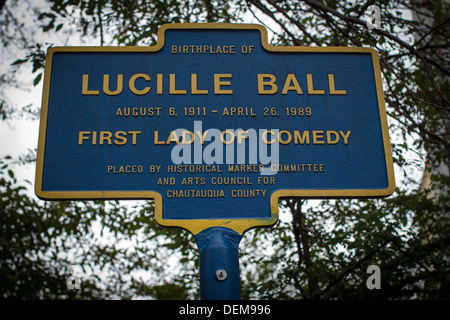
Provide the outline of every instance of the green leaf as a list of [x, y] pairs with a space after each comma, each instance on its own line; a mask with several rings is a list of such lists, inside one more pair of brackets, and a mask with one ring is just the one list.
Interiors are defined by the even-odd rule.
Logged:
[[34, 80], [33, 85], [36, 86], [40, 81], [42, 77], [42, 73], [38, 74]]
[[28, 61], [28, 59], [19, 59], [15, 61], [10, 65], [18, 65], [24, 63]]

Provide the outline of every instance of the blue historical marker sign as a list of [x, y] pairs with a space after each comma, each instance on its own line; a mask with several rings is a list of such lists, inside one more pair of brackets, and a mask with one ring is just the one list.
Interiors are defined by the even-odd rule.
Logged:
[[154, 199], [156, 204], [155, 218], [161, 225], [182, 227], [196, 234], [209, 227], [227, 227], [241, 234], [251, 227], [274, 224], [278, 218], [278, 199], [284, 197], [321, 198], [381, 197], [391, 195], [395, 186], [393, 168], [378, 58], [373, 49], [332, 47], [276, 47], [268, 45], [266, 30], [257, 25], [211, 24], [171, 24], [162, 26], [158, 34], [158, 44], [150, 47], [62, 47], [49, 49], [46, 62], [36, 176], [36, 194], [43, 199]]

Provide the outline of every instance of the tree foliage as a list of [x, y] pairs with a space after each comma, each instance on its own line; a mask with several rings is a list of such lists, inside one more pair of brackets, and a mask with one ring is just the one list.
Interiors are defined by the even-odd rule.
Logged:
[[[349, 1], [313, 0], [292, 1], [256, 0], [236, 1], [210, 0], [170, 1], [46, 0], [41, 7], [33, 7], [31, 14], [44, 34], [72, 37], [76, 34], [102, 45], [154, 45], [157, 31], [163, 23], [244, 22], [251, 21], [264, 24], [272, 33], [272, 45], [353, 46], [374, 48], [379, 55], [398, 187], [389, 199], [367, 199], [312, 201], [301, 199], [286, 199], [280, 202], [281, 218], [275, 228], [250, 230], [245, 236], [240, 246], [241, 273], [243, 298], [277, 299], [448, 299], [450, 290], [450, 243], [449, 173], [450, 159], [449, 48], [450, 8], [447, 1], [412, 0]], [[125, 298], [148, 297], [163, 299], [198, 298], [198, 254], [192, 235], [182, 230], [158, 227], [153, 218], [153, 203], [143, 201], [131, 207], [119, 202], [40, 202], [31, 197], [15, 178], [12, 159], [2, 158], [1, 188], [0, 281], [2, 298]], [[29, 31], [12, 8], [19, 5], [11, 0], [0, 5], [0, 32], [3, 48], [14, 46], [22, 54], [13, 59], [10, 75], [1, 74], [0, 91], [16, 83], [15, 70], [28, 64], [36, 86], [40, 82], [46, 49], [54, 43], [33, 40], [36, 30]], [[368, 275], [366, 271], [369, 265], [379, 265], [381, 272], [381, 290], [369, 290], [365, 284]], [[380, 7], [381, 27], [370, 30], [366, 24], [368, 8], [372, 3]], [[72, 266], [82, 280], [81, 290], [67, 290], [67, 282]], [[13, 106], [1, 95], [0, 111], [4, 121], [13, 113]]]

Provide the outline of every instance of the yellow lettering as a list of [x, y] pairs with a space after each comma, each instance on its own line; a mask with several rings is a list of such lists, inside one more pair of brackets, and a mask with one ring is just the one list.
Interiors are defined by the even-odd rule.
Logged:
[[262, 141], [267, 144], [271, 144], [275, 142], [275, 140], [272, 140], [268, 141], [267, 138], [267, 134], [270, 133], [271, 135], [275, 135], [275, 133], [274, 132], [270, 130], [267, 130], [263, 132], [261, 136]]
[[300, 135], [300, 132], [296, 130], [294, 132], [294, 143], [296, 144], [301, 143], [299, 144], [304, 144], [306, 141], [306, 144], [310, 144], [309, 133], [309, 131], [303, 131], [303, 135]]
[[[294, 74], [288, 74], [281, 94], [288, 94], [286, 93], [290, 90], [295, 90], [299, 95], [303, 93], [297, 80]], [[291, 84], [292, 82], [292, 86]]]
[[142, 78], [147, 81], [150, 81], [150, 77], [146, 74], [140, 73], [136, 74], [135, 74], [130, 78], [129, 83], [129, 87], [131, 92], [137, 95], [143, 95], [149, 92], [151, 88], [149, 87], [151, 86], [145, 87], [143, 88], [145, 89], [140, 90], [136, 89], [135, 85], [135, 81], [139, 78]]
[[[99, 131], [99, 145], [102, 145], [106, 143], [109, 145], [124, 145], [128, 142], [127, 135], [128, 134], [132, 136], [132, 144], [135, 145], [137, 141], [137, 135], [142, 133], [139, 131], [128, 131], [128, 133], [124, 131], [117, 131], [113, 134], [112, 132], [108, 131]], [[97, 131], [80, 131], [79, 134], [78, 145], [82, 145], [84, 140], [89, 140], [92, 133], [92, 145], [97, 145]], [[114, 141], [112, 139], [114, 135]]]
[[82, 95], [99, 95], [99, 90], [89, 90], [88, 87], [89, 75], [87, 74], [83, 74], [82, 81]]
[[328, 74], [328, 78], [329, 84], [330, 96], [331, 94], [338, 95], [346, 95], [346, 90], [337, 90], [335, 89], [334, 76], [333, 74]]
[[214, 74], [214, 94], [233, 94], [233, 90], [229, 89], [229, 90], [222, 89], [221, 86], [229, 86], [231, 85], [231, 81], [223, 81], [222, 78], [230, 78], [231, 80], [232, 74]]
[[160, 95], [161, 95], [163, 91], [162, 92], [163, 88], [163, 74], [157, 74], [157, 94]]
[[209, 93], [208, 90], [198, 90], [197, 87], [197, 74], [191, 74], [191, 93], [194, 94], [207, 94]]
[[175, 80], [175, 74], [170, 74], [169, 77], [169, 94], [186, 94], [187, 92], [186, 90], [182, 89], [176, 89]]
[[117, 95], [121, 93], [123, 88], [123, 74], [118, 74], [117, 77], [117, 83], [116, 90], [112, 91], [109, 88], [109, 74], [104, 74], [103, 77], [103, 92], [108, 95]]
[[202, 135], [201, 132], [197, 131], [195, 131], [195, 132], [200, 139], [200, 143], [203, 144], [204, 144], [204, 140], [208, 132], [208, 130], [206, 130]]
[[175, 131], [171, 131], [168, 138], [166, 142], [166, 144], [170, 144], [172, 142], [176, 142], [176, 144], [179, 144], [179, 140], [177, 135]]
[[[288, 144], [292, 141], [292, 137], [291, 133], [285, 130], [283, 130], [278, 133], [278, 139], [281, 144]], [[287, 136], [287, 140], [283, 140], [282, 138], [282, 134], [286, 134]]]
[[242, 144], [242, 139], [247, 139], [248, 137], [249, 136], [244, 136], [241, 134], [248, 134], [248, 130], [244, 131], [240, 130], [238, 132], [238, 144]]
[[[222, 131], [220, 137], [222, 143], [225, 144], [232, 144], [234, 142], [235, 138], [234, 132], [230, 130], [224, 130], [226, 131]], [[225, 136], [227, 133], [229, 134], [231, 138], [227, 141], [225, 138]]]
[[104, 141], [106, 140], [108, 144], [108, 145], [112, 145], [112, 140], [111, 142], [112, 134], [110, 131], [100, 131], [99, 142], [100, 145], [103, 145]]
[[339, 133], [340, 133], [344, 140], [344, 144], [348, 144], [348, 139], [351, 133], [351, 131], [347, 131], [346, 135], [345, 133], [344, 135], [343, 131], [339, 131]]
[[132, 144], [135, 145], [136, 145], [137, 135], [142, 133], [140, 132], [142, 131], [127, 131], [129, 132], [127, 133], [132, 135]]
[[88, 136], [86, 137], [85, 135], [89, 135], [90, 133], [90, 131], [80, 131], [79, 134], [78, 144], [82, 146], [83, 140], [89, 140], [89, 137]]
[[[339, 141], [340, 140], [338, 132], [334, 131], [328, 131], [326, 132], [327, 136], [327, 143], [330, 144], [337, 144]], [[333, 134], [335, 139], [333, 141], [331, 135]]]
[[323, 131], [319, 130], [321, 131], [312, 131], [313, 139], [313, 144], [325, 144], [325, 141], [321, 141], [318, 139], [323, 139]]
[[[193, 132], [187, 131], [183, 131], [182, 134], [182, 139], [181, 143], [184, 144], [192, 144], [194, 141], [195, 137]], [[186, 140], [186, 134], [189, 134], [190, 136], [190, 140]]]
[[325, 94], [325, 91], [323, 90], [315, 90], [313, 87], [313, 83], [312, 74], [307, 74], [307, 80], [308, 94]]
[[[274, 94], [277, 92], [278, 88], [276, 84], [275, 85], [276, 77], [272, 74], [258, 74], [258, 94]], [[270, 86], [271, 88], [272, 89], [265, 90], [265, 86]], [[265, 82], [265, 78], [269, 78], [269, 80]]]
[[157, 145], [163, 145], [166, 143], [163, 141], [159, 141], [158, 139], [159, 131], [154, 131], [154, 144]]
[[127, 133], [123, 131], [117, 131], [114, 136], [115, 138], [114, 143], [117, 145], [123, 145], [127, 143], [127, 139], [126, 137]]

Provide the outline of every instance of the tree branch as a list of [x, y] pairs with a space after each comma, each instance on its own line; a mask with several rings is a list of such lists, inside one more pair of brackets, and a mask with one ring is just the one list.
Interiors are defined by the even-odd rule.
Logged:
[[447, 18], [447, 19], [437, 25], [429, 30], [428, 32], [423, 35], [420, 39], [416, 41], [413, 45], [415, 47], [429, 35], [437, 30], [449, 22], [450, 22], [450, 18]]
[[270, 17], [274, 21], [289, 35], [293, 41], [295, 45], [299, 46], [303, 44], [286, 28], [286, 26], [282, 22], [278, 20], [272, 12], [258, 1], [254, 0], [247, 0], [247, 2], [251, 3], [265, 14]]
[[316, 38], [306, 31], [306, 28], [298, 21], [289, 16], [286, 11], [276, 4], [275, 1], [271, 0], [267, 0], [276, 10], [284, 15], [288, 20], [299, 28], [303, 33], [309, 39], [317, 45], [322, 47], [322, 43]]
[[103, 30], [103, 25], [101, 7], [101, 3], [99, 0], [97, 8], [97, 14], [99, 21], [100, 40], [100, 46], [102, 46], [104, 45]]
[[318, 291], [318, 282], [317, 278], [313, 273], [312, 268], [313, 264], [311, 258], [310, 241], [307, 228], [304, 223], [305, 218], [302, 212], [302, 206], [303, 200], [299, 198], [294, 198], [288, 201], [288, 205], [291, 211], [293, 217], [292, 222], [293, 231], [296, 242], [299, 258], [298, 267], [300, 271], [303, 263], [304, 263], [305, 267], [305, 273], [307, 277], [309, 293], [309, 297], [305, 298], [316, 298]]
[[[414, 55], [418, 57], [423, 61], [426, 68], [428, 68], [428, 63], [432, 64], [446, 75], [450, 75], [450, 71], [445, 68], [431, 59], [425, 56], [420, 52], [418, 52], [415, 48], [399, 38], [381, 29], [376, 29], [372, 29], [377, 33], [386, 37], [394, 41], [411, 52]], [[301, 0], [317, 10], [325, 11], [345, 21], [350, 24], [360, 25], [365, 27], [368, 24], [364, 21], [358, 18], [347, 16], [324, 4], [318, 2], [314, 0]], [[432, 77], [429, 71], [430, 70], [426, 70], [430, 78]], [[434, 83], [436, 89], [442, 94], [439, 89]]]

